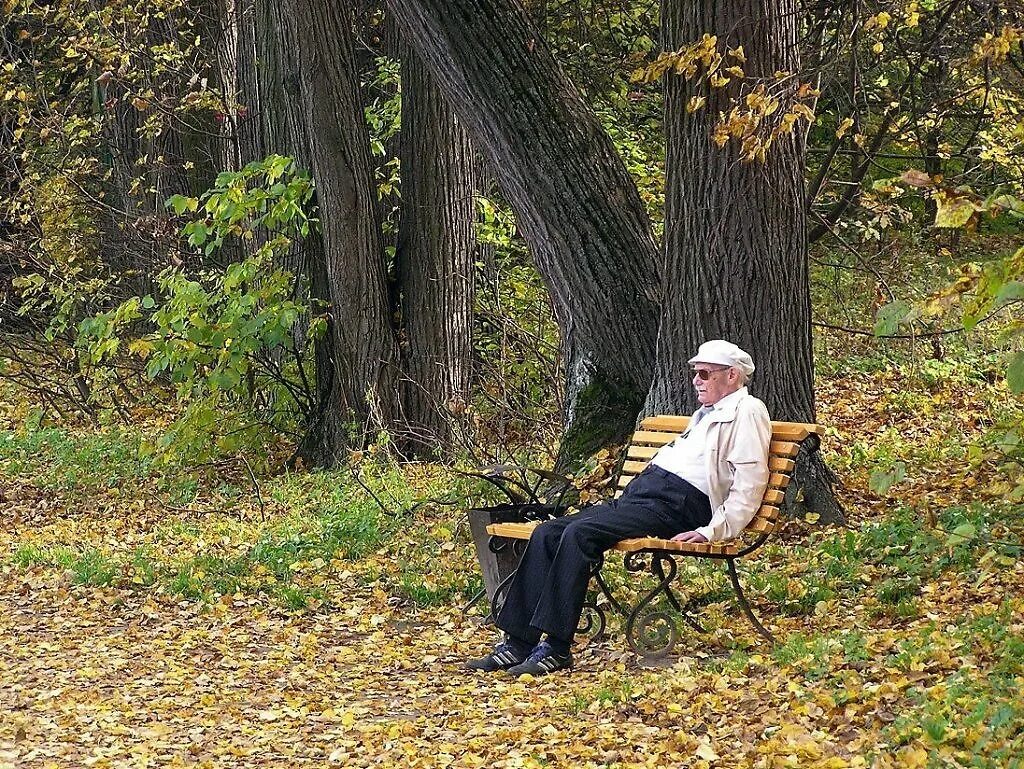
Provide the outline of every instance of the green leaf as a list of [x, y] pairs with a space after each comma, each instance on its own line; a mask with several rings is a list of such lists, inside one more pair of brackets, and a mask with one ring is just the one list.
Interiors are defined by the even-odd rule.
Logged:
[[165, 206], [172, 208], [177, 215], [181, 215], [185, 211], [195, 212], [198, 207], [198, 199], [178, 194], [166, 199]]
[[935, 226], [943, 228], [958, 228], [966, 226], [976, 212], [975, 204], [968, 198], [948, 193], [940, 193], [935, 196], [936, 208]]
[[869, 486], [871, 490], [880, 495], [885, 495], [892, 486], [902, 481], [906, 475], [906, 466], [904, 462], [900, 461], [896, 461], [885, 468], [875, 470], [871, 475], [869, 481]]
[[1012, 280], [1003, 284], [999, 289], [995, 298], [997, 303], [999, 303], [1024, 299], [1024, 282]]
[[1013, 355], [1008, 366], [1006, 374], [1007, 383], [1012, 392], [1019, 394], [1024, 392], [1024, 353], [1018, 352]]
[[147, 295], [142, 298], [141, 302], [141, 306], [145, 309], [151, 309], [155, 307], [155, 301], [151, 295]]
[[967, 543], [976, 536], [976, 527], [971, 523], [967, 522], [959, 525], [948, 533], [948, 545], [955, 546]]
[[879, 337], [890, 336], [896, 333], [900, 325], [907, 320], [912, 307], [905, 300], [897, 300], [880, 307], [877, 313], [874, 334]]

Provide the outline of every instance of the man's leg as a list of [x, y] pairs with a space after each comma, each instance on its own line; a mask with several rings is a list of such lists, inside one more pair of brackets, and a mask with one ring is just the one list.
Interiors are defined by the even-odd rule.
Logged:
[[[555, 549], [552, 554], [553, 537], [544, 537], [546, 570], [535, 569], [528, 587], [536, 609], [527, 621], [521, 613], [506, 617], [504, 610], [499, 614], [498, 625], [512, 633], [512, 621], [519, 632], [532, 627], [535, 636], [541, 630], [563, 642], [571, 641], [578, 624], [591, 572], [605, 551], [621, 540], [638, 536], [670, 537], [680, 532], [705, 523], [710, 519], [710, 506], [705, 495], [677, 476], [660, 468], [652, 467], [633, 480], [619, 500], [592, 507], [576, 515], [566, 517]], [[508, 628], [502, 621], [506, 619], [510, 620]], [[519, 605], [519, 613], [528, 607]]]
[[529, 625], [529, 619], [534, 613], [539, 592], [557, 550], [562, 531], [571, 522], [571, 518], [562, 517], [543, 522], [533, 532], [510, 585], [496, 623], [506, 634], [506, 638], [488, 655], [464, 663], [467, 669], [488, 672], [505, 670], [525, 661], [539, 641], [541, 631]]
[[535, 528], [518, 565], [517, 570], [508, 588], [503, 605], [496, 619], [496, 625], [513, 638], [529, 643], [531, 647], [539, 641], [541, 631], [530, 624], [553, 561], [557, 552], [563, 531], [579, 515], [586, 515], [593, 507], [572, 516], [566, 516], [545, 521]]

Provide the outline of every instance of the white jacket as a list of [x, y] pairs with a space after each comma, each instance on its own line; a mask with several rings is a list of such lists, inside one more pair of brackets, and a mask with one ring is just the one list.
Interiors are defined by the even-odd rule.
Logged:
[[762, 401], [749, 394], [745, 386], [735, 393], [722, 399], [704, 419], [710, 422], [705, 442], [705, 456], [712, 516], [709, 524], [695, 530], [711, 541], [719, 541], [737, 536], [756, 514], [769, 479], [768, 456], [772, 430], [768, 412]]

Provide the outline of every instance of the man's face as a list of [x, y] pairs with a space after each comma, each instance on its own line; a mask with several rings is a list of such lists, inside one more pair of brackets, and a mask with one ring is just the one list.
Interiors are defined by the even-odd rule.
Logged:
[[693, 365], [694, 374], [692, 381], [696, 391], [698, 400], [703, 406], [711, 406], [724, 397], [739, 389], [741, 385], [740, 376], [736, 369], [722, 365], [699, 363]]

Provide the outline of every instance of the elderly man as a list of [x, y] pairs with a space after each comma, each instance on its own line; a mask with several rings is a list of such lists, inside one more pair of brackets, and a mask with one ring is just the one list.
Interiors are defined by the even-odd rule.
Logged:
[[465, 663], [468, 669], [488, 672], [505, 670], [512, 674], [542, 675], [572, 666], [571, 641], [578, 625], [592, 568], [615, 543], [631, 537], [651, 536], [689, 542], [721, 541], [738, 535], [755, 514], [767, 482], [771, 423], [764, 403], [749, 394], [745, 385], [755, 368], [750, 356], [736, 345], [721, 339], [704, 342], [690, 362], [694, 373], [692, 382], [701, 406], [682, 435], [657, 453], [646, 469], [629, 483], [621, 497], [539, 525], [533, 532], [496, 623], [507, 635], [490, 655]]

